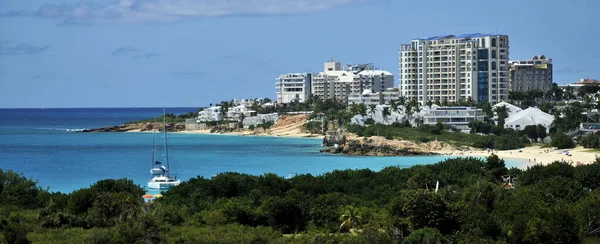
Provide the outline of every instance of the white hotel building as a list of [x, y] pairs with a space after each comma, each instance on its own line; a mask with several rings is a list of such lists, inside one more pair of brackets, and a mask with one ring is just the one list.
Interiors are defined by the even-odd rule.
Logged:
[[381, 70], [363, 70], [359, 72], [352, 70], [342, 70], [339, 62], [326, 62], [324, 65], [324, 71], [314, 75], [312, 79], [312, 94], [321, 97], [323, 100], [328, 99], [347, 100], [351, 94], [362, 94], [363, 91], [368, 88], [375, 92], [382, 92], [389, 88], [392, 88], [394, 84], [394, 76], [390, 72]]
[[411, 99], [417, 99], [422, 105], [427, 101], [446, 101], [453, 102], [471, 98], [475, 101], [487, 101], [494, 103], [507, 99], [509, 87], [509, 41], [507, 35], [473, 33], [460, 35], [446, 35], [422, 38], [411, 40], [409, 44], [403, 44], [400, 48], [399, 76], [401, 94]]
[[310, 97], [311, 91], [312, 73], [290, 73], [288, 74], [283, 74], [276, 78], [276, 84], [277, 102], [285, 104], [292, 102], [297, 99], [299, 102], [303, 102]]

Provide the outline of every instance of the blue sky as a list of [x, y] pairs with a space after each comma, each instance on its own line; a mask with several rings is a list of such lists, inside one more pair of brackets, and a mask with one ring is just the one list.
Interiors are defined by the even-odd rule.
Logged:
[[121, 107], [154, 106], [205, 106], [211, 103], [234, 98], [275, 97], [274, 80], [280, 73], [322, 71], [323, 62], [332, 57], [344, 63], [372, 63], [397, 75], [399, 45], [417, 37], [454, 33], [493, 32], [508, 34], [510, 42], [510, 59], [524, 59], [543, 54], [554, 60], [554, 82], [567, 83], [586, 77], [600, 79], [600, 22], [596, 16], [600, 8], [600, 1], [592, 0], [557, 1], [553, 0], [458, 1], [438, 0], [418, 1], [386, 0], [130, 0], [44, 1], [0, 0], [0, 107]]

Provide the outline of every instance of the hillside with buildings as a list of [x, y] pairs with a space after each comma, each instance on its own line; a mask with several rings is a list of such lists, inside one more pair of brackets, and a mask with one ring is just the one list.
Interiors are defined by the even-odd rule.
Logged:
[[[509, 35], [472, 33], [467, 34], [434, 36], [413, 39], [399, 47], [399, 62], [398, 85], [394, 85], [396, 78], [392, 72], [379, 69], [372, 63], [342, 65], [339, 61], [331, 60], [324, 62], [322, 71], [282, 74], [275, 78], [275, 99], [246, 99], [225, 101], [203, 108], [195, 115], [183, 122], [170, 123], [166, 130], [175, 131], [207, 131], [213, 133], [231, 133], [249, 135], [305, 136], [312, 134], [328, 135], [339, 130], [348, 133], [348, 143], [362, 147], [370, 142], [353, 136], [375, 136], [414, 143], [424, 143], [439, 139], [451, 145], [481, 148], [509, 149], [526, 146], [533, 142], [550, 142], [555, 134], [565, 134], [576, 141], [583, 135], [596, 131], [589, 128], [600, 128], [599, 101], [600, 82], [586, 78], [572, 84], [558, 85], [553, 81], [553, 61], [544, 55], [534, 56], [529, 60], [509, 60]], [[144, 131], [153, 129], [152, 123], [138, 123], [97, 129], [91, 131]], [[407, 144], [390, 143], [405, 150]], [[469, 137], [451, 133], [475, 134]], [[324, 143], [329, 146], [340, 143]], [[347, 138], [345, 135], [331, 137]]]

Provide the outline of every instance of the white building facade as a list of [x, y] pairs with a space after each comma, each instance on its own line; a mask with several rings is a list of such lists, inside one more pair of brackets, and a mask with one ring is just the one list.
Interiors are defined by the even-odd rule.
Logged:
[[[356, 68], [348, 70], [341, 70], [341, 66], [339, 62], [326, 62], [324, 65], [324, 71], [313, 76], [312, 85], [312, 94], [320, 97], [324, 100], [328, 99], [347, 100], [351, 94], [361, 94], [365, 89], [369, 89], [375, 92], [382, 92], [394, 86], [394, 76], [390, 72], [381, 70], [363, 70], [359, 72]], [[363, 65], [362, 67], [372, 67]]]
[[277, 102], [284, 104], [290, 103], [297, 100], [300, 102], [304, 102], [310, 96], [311, 92], [312, 74], [310, 73], [291, 73], [287, 74], [283, 74], [276, 78], [276, 84]]
[[398, 88], [389, 88], [382, 92], [377, 92], [373, 93], [370, 89], [366, 89], [361, 93], [354, 93], [349, 95], [348, 100], [348, 104], [358, 104], [363, 103], [369, 105], [375, 105], [390, 104], [390, 101], [394, 100], [398, 100], [400, 96], [400, 92]]
[[465, 131], [470, 130], [469, 123], [473, 121], [484, 121], [485, 115], [482, 110], [472, 107], [435, 107], [431, 109], [426, 111], [423, 117], [424, 119], [424, 124], [433, 125], [437, 124], [438, 122], [449, 125], [461, 130]]
[[216, 122], [221, 121], [223, 120], [223, 116], [222, 109], [220, 106], [212, 106], [214, 107], [207, 108], [199, 112], [196, 121], [197, 123], [208, 122]]
[[507, 35], [473, 33], [471, 34], [435, 36], [411, 40], [409, 44], [404, 44], [400, 46], [399, 74], [400, 88], [403, 95], [410, 99], [416, 99], [422, 104], [428, 101], [445, 101], [454, 102], [470, 98], [476, 101], [487, 101], [493, 103], [508, 99], [509, 81], [509, 41]]

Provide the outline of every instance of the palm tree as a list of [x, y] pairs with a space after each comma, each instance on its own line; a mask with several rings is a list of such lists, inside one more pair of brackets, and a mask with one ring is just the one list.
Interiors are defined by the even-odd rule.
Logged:
[[406, 104], [406, 97], [404, 96], [400, 96], [398, 100], [399, 105], [405, 106]]
[[370, 104], [369, 106], [369, 110], [372, 115], [373, 115], [375, 114], [376, 106], [375, 104]]
[[430, 109], [431, 108], [433, 104], [434, 104], [432, 100], [428, 100], [426, 103], [426, 107], [427, 105]]
[[363, 115], [363, 117], [367, 115], [367, 108], [366, 104], [362, 103], [358, 104], [358, 112], [362, 117]]
[[508, 116], [508, 113], [509, 109], [505, 106], [499, 106], [494, 108], [494, 111], [498, 117], [498, 121], [497, 125], [504, 128], [505, 120]]
[[383, 119], [385, 120], [387, 116], [391, 115], [390, 108], [388, 107], [383, 107], [382, 114]]
[[339, 230], [340, 232], [345, 229], [349, 230], [351, 229], [356, 225], [360, 225], [362, 221], [362, 217], [358, 214], [359, 210], [356, 207], [352, 206], [347, 206], [344, 212], [340, 217], [340, 221], [342, 221], [341, 226], [340, 224]]
[[398, 105], [396, 100], [391, 100], [390, 103], [390, 107], [391, 111], [395, 111], [397, 109]]

